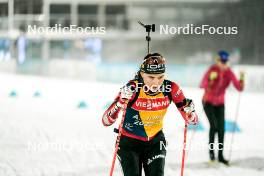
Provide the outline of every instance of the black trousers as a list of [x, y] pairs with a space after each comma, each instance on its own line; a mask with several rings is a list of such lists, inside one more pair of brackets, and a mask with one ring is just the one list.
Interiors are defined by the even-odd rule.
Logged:
[[117, 152], [117, 156], [121, 164], [122, 169], [125, 176], [142, 176], [142, 170], [143, 168], [146, 176], [164, 176], [164, 171], [166, 152], [166, 141], [164, 135], [161, 130], [151, 141], [142, 141], [124, 136], [121, 136], [118, 153]]
[[207, 117], [209, 121], [210, 126], [209, 135], [209, 151], [212, 152], [213, 152], [215, 138], [216, 132], [218, 135], [218, 142], [219, 156], [217, 157], [222, 157], [223, 155], [224, 142], [225, 126], [225, 116], [224, 118], [225, 107], [224, 105], [220, 105], [216, 106], [211, 104], [207, 102], [203, 102], [203, 107]]

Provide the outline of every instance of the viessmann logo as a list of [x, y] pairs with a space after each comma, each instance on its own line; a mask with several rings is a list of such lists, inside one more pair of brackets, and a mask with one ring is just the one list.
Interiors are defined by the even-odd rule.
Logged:
[[160, 110], [164, 109], [168, 107], [170, 103], [169, 99], [166, 95], [166, 97], [158, 98], [149, 99], [147, 98], [138, 98], [136, 102], [133, 104], [132, 108], [136, 110], [140, 110], [151, 111]]

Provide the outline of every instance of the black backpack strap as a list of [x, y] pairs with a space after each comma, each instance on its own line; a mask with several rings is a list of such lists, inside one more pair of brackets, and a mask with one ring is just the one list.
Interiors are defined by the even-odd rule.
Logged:
[[[140, 88], [139, 90], [138, 88], [139, 91], [137, 91], [135, 97], [130, 101], [129, 102], [127, 106], [130, 107], [134, 104], [137, 99], [140, 93]], [[134, 82], [136, 84], [139, 82], [137, 80], [133, 80], [130, 82]]]
[[[166, 97], [167, 95], [171, 103], [172, 99], [172, 92], [171, 91], [167, 92], [169, 91], [164, 91], [163, 93]], [[169, 85], [171, 85], [171, 81], [167, 80], [164, 80], [164, 83], [163, 83], [165, 87]]]

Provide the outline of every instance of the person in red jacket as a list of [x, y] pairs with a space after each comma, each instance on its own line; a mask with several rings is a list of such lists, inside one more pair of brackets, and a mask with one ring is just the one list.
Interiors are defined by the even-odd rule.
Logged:
[[224, 126], [225, 122], [225, 117], [224, 113], [225, 109], [225, 94], [226, 90], [230, 84], [232, 82], [235, 87], [238, 91], [242, 91], [244, 88], [244, 73], [241, 71], [239, 81], [227, 63], [229, 59], [229, 54], [225, 51], [219, 51], [218, 56], [216, 60], [216, 64], [212, 65], [207, 71], [204, 76], [200, 85], [200, 88], [204, 88], [204, 93], [202, 101], [204, 110], [207, 117], [209, 121], [210, 126], [209, 135], [209, 156], [211, 161], [215, 161], [214, 144], [215, 134], [218, 133], [218, 161], [226, 165], [229, 165], [229, 161], [225, 159], [223, 155], [224, 143], [224, 138], [225, 130]]
[[163, 119], [170, 104], [174, 103], [178, 109], [186, 123], [196, 124], [198, 119], [197, 115], [196, 115], [193, 102], [185, 97], [181, 88], [174, 82], [164, 79], [165, 75], [165, 59], [158, 53], [151, 54], [148, 54], [144, 59], [135, 78], [122, 87], [114, 101], [103, 115], [102, 122], [104, 126], [110, 126], [115, 122], [121, 109], [128, 100], [124, 122], [122, 126], [121, 135], [117, 157], [120, 161], [124, 176], [142, 176], [142, 170], [143, 168], [146, 176], [164, 176], [164, 171], [166, 152], [166, 148], [160, 146], [166, 146], [166, 141], [163, 132]]

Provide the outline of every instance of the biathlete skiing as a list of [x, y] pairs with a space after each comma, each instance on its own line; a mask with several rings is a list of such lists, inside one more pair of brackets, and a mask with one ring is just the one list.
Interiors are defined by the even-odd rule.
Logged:
[[[127, 84], [123, 86], [114, 101], [103, 115], [102, 122], [104, 126], [111, 126], [117, 119], [119, 113], [123, 108], [124, 112], [119, 129], [120, 130], [116, 130], [119, 134], [116, 144], [116, 155], [121, 165], [124, 176], [141, 176], [143, 169], [146, 176], [164, 176], [164, 171], [166, 152], [166, 147], [161, 147], [161, 143], [166, 146], [166, 140], [163, 131], [163, 120], [168, 108], [171, 103], [175, 104], [181, 115], [187, 124], [197, 124], [198, 118], [195, 110], [193, 101], [185, 97], [183, 91], [176, 82], [165, 79], [166, 64], [165, 59], [160, 53], [149, 53], [144, 58], [134, 79], [130, 80]], [[111, 176], [113, 172], [113, 166], [110, 175]]]

